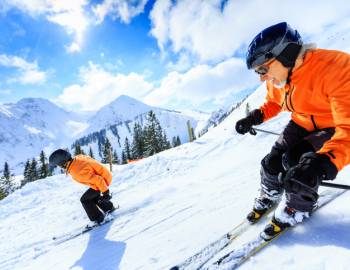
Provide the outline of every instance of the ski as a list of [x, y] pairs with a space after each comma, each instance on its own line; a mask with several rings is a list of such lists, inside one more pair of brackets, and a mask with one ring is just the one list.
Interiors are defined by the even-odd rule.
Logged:
[[[236, 269], [266, 246], [276, 239], [281, 235], [290, 229], [295, 228], [293, 227], [289, 227], [283, 230], [277, 235], [273, 238], [268, 240], [264, 240], [259, 233], [253, 240], [247, 242], [240, 247], [231, 251], [217, 260], [209, 266], [205, 266], [199, 269], [205, 270], [224, 269], [229, 269], [231, 270]], [[342, 194], [348, 190], [326, 190], [321, 193], [316, 207], [313, 212], [317, 211], [317, 210], [326, 205]], [[303, 221], [307, 223], [307, 220]]]
[[191, 270], [200, 269], [204, 265], [219, 252], [225, 248], [233, 242], [238, 237], [249, 229], [252, 225], [260, 223], [262, 219], [266, 219], [269, 213], [273, 211], [276, 208], [277, 204], [269, 209], [262, 217], [259, 221], [253, 224], [249, 223], [246, 218], [241, 222], [237, 225], [230, 231], [215, 241], [211, 243], [198, 252], [179, 264], [170, 268], [170, 270]]
[[81, 227], [70, 232], [59, 236], [56, 236], [52, 237], [52, 239], [56, 245], [75, 238], [84, 234], [90, 231], [95, 228], [103, 225], [112, 221], [116, 218], [118, 217], [119, 218], [125, 215], [131, 214], [139, 210], [139, 207], [125, 208], [124, 207], [121, 211], [119, 205], [116, 210], [108, 215], [110, 217], [106, 217], [106, 222], [104, 222], [99, 225], [88, 225], [84, 227]]
[[57, 237], [52, 237], [52, 241], [53, 239], [55, 242], [55, 244], [59, 244], [75, 238], [80, 236], [88, 232], [89, 232], [95, 228], [102, 226], [114, 220], [117, 216], [112, 213], [106, 215], [104, 220], [102, 221], [104, 222], [88, 225], [87, 224], [84, 228], [80, 228], [73, 232]]

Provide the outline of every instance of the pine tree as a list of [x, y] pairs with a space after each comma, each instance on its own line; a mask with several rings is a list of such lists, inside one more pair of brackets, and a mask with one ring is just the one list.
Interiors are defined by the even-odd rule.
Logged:
[[131, 154], [135, 160], [143, 157], [144, 149], [144, 133], [140, 124], [139, 123], [135, 123], [134, 126], [133, 139], [131, 149]]
[[49, 175], [49, 170], [46, 156], [45, 155], [44, 151], [41, 151], [40, 156], [40, 163], [39, 174], [38, 176], [40, 179], [45, 178]]
[[166, 150], [171, 148], [171, 145], [167, 138], [166, 132], [164, 131], [163, 130], [162, 143], [162, 147], [161, 151]]
[[[5, 191], [3, 190], [1, 186], [0, 187], [0, 200], [4, 199], [6, 196]], [[1, 182], [1, 178], [0, 180]]]
[[121, 154], [122, 162], [122, 164], [127, 164], [127, 157], [124, 151], [124, 149]]
[[119, 160], [118, 155], [116, 150], [114, 150], [112, 159], [112, 163], [115, 164], [119, 164]]
[[3, 176], [7, 179], [5, 180], [10, 180], [10, 171], [9, 166], [7, 162], [5, 162], [4, 167]]
[[172, 139], [172, 145], [173, 147], [177, 147], [177, 141], [175, 135]]
[[30, 175], [31, 181], [34, 181], [38, 179], [38, 175], [37, 162], [35, 158], [33, 158], [31, 162], [30, 167], [29, 173]]
[[131, 160], [133, 158], [131, 154], [130, 146], [128, 138], [126, 136], [124, 144], [124, 152], [127, 160]]
[[74, 149], [74, 156], [82, 154], [84, 155], [85, 154], [81, 147], [79, 143], [76, 143]]
[[3, 175], [0, 179], [0, 197], [5, 197], [9, 194], [14, 190], [14, 187], [11, 181], [11, 175], [9, 166], [7, 162], [5, 162], [4, 166]]
[[91, 146], [89, 148], [89, 156], [92, 158], [94, 158], [93, 152]]
[[177, 146], [180, 146], [182, 144], [179, 136], [177, 136], [176, 140]]
[[161, 151], [162, 151], [163, 145], [163, 137], [162, 130], [160, 124], [155, 115], [153, 111], [150, 111], [147, 116], [147, 122], [144, 131], [144, 137], [145, 135], [144, 144], [145, 142], [144, 151], [144, 156], [147, 157], [155, 154]]
[[106, 138], [103, 148], [103, 154], [101, 162], [106, 164], [111, 162], [111, 157], [112, 149], [111, 144], [108, 138]]
[[23, 186], [28, 183], [32, 181], [31, 178], [30, 172], [30, 168], [31, 164], [30, 165], [30, 161], [29, 158], [25, 164], [24, 174], [23, 172], [23, 174], [24, 178], [21, 183], [21, 186]]

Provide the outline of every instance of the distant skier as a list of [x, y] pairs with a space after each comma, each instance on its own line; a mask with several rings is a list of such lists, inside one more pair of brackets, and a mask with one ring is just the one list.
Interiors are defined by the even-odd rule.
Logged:
[[52, 168], [58, 166], [64, 169], [66, 173], [71, 175], [74, 180], [90, 187], [82, 196], [80, 200], [90, 220], [97, 223], [103, 222], [106, 213], [113, 212], [115, 208], [110, 200], [112, 198], [109, 192], [109, 187], [112, 181], [112, 174], [102, 164], [88, 156], [84, 155], [78, 155], [73, 158], [70, 153], [65, 150], [59, 149], [50, 154], [49, 163]]
[[350, 54], [333, 50], [317, 49], [311, 44], [304, 44], [298, 32], [290, 27], [287, 23], [283, 22], [269, 27], [262, 31], [253, 39], [248, 49], [246, 61], [248, 69], [252, 69], [259, 74], [261, 81], [266, 81], [267, 91], [266, 101], [261, 107], [250, 112], [248, 116], [238, 121], [235, 126], [237, 133], [244, 134], [251, 131], [253, 125], [258, 125], [268, 120], [284, 110], [292, 112], [290, 121], [273, 146], [270, 153], [264, 157], [261, 163], [261, 184], [260, 195], [256, 198], [252, 211], [246, 218], [253, 224], [274, 205], [278, 203], [284, 191], [286, 196], [278, 206], [271, 223], [265, 229], [263, 234], [265, 239], [273, 238], [278, 231], [302, 221], [304, 217], [308, 217], [317, 202], [319, 183], [323, 180], [333, 180], [339, 171], [350, 162]]

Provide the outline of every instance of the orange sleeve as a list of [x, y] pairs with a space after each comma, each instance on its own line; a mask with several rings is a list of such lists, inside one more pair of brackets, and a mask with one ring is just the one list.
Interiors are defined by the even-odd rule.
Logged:
[[89, 183], [91, 187], [97, 187], [98, 190], [102, 192], [104, 192], [108, 190], [108, 187], [106, 183], [104, 178], [101, 176], [96, 174], [93, 169], [89, 166], [85, 166], [80, 172], [81, 177], [88, 183]]
[[264, 122], [272, 118], [280, 113], [282, 109], [282, 107], [279, 103], [280, 95], [280, 91], [276, 92], [274, 88], [268, 82], [267, 84], [267, 93], [265, 102], [260, 108], [260, 109], [263, 113], [263, 120]]
[[104, 179], [107, 186], [109, 186], [111, 184], [112, 180], [112, 174], [104, 165], [100, 163], [95, 160], [93, 160], [90, 164], [98, 174], [99, 175]]
[[328, 96], [331, 107], [335, 128], [335, 133], [331, 139], [325, 143], [323, 147], [317, 152], [329, 154], [327, 155], [331, 157], [332, 162], [336, 165], [337, 169], [340, 170], [345, 166], [350, 163], [350, 57], [348, 54], [347, 60], [344, 54], [345, 61], [341, 61], [341, 66], [338, 62], [334, 64], [336, 68], [329, 72], [325, 81], [327, 84], [325, 88], [327, 93], [324, 93]]

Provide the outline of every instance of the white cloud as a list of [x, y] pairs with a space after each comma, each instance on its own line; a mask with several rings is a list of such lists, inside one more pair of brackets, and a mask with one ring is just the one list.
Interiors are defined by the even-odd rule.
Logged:
[[176, 71], [170, 72], [160, 81], [159, 86], [154, 82], [148, 81], [147, 72], [143, 74], [132, 73], [128, 74], [113, 73], [96, 64], [90, 63], [88, 67], [84, 67], [80, 69], [80, 77], [81, 83], [71, 85], [65, 88], [63, 92], [56, 101], [61, 105], [67, 108], [77, 110], [97, 110], [111, 102], [120, 95], [128, 95], [143, 101], [148, 104], [161, 107], [177, 109], [192, 109], [213, 110], [228, 104], [232, 104], [235, 95], [258, 84], [258, 77], [253, 73], [246, 70], [244, 61], [236, 58], [231, 58], [213, 67], [208, 65], [198, 65], [183, 73]]
[[258, 78], [252, 73], [246, 70], [244, 61], [235, 58], [231, 58], [213, 67], [206, 65], [199, 65], [191, 69], [185, 73], [180, 73], [175, 71], [171, 72], [161, 81], [160, 86], [152, 91], [144, 100], [147, 103], [152, 105], [169, 107], [181, 109], [187, 108], [208, 110], [209, 109], [214, 109], [232, 102], [233, 95], [252, 87], [258, 84]]
[[192, 64], [191, 57], [186, 53], [181, 53], [180, 52], [179, 57], [175, 63], [171, 61], [166, 65], [166, 66], [168, 70], [177, 71], [185, 71], [192, 67], [193, 63]]
[[102, 23], [105, 18], [108, 15], [115, 19], [119, 18], [122, 22], [126, 23], [130, 22], [132, 18], [138, 15], [143, 12], [145, 6], [148, 0], [104, 0], [104, 2], [95, 6], [92, 10], [97, 18], [97, 23]]
[[152, 23], [152, 28], [150, 33], [155, 37], [157, 38], [158, 46], [163, 52], [165, 44], [169, 41], [169, 28], [170, 28], [169, 24], [169, 20], [172, 4], [171, 0], [165, 0], [163, 1], [157, 1], [154, 5], [152, 10], [150, 14], [150, 18]]
[[81, 84], [76, 84], [66, 87], [63, 92], [58, 98], [57, 102], [64, 106], [77, 109], [88, 110], [97, 110], [103, 106], [111, 102], [119, 96], [124, 94], [141, 100], [153, 87], [153, 84], [146, 81], [143, 76], [135, 73], [131, 73], [127, 75], [121, 74], [113, 74], [107, 71], [100, 66], [90, 63], [88, 67], [81, 68], [80, 73]]
[[68, 46], [66, 46], [66, 51], [70, 53], [72, 53], [79, 52], [81, 49], [79, 44], [75, 42], [74, 42]]
[[4, 0], [3, 9], [8, 10], [12, 8], [17, 8], [23, 12], [35, 17], [39, 15], [44, 15], [48, 21], [52, 22], [61, 26], [64, 27], [68, 34], [74, 35], [74, 40], [71, 45], [66, 46], [67, 52], [76, 52], [80, 50], [82, 45], [83, 39], [83, 34], [85, 30], [89, 23], [84, 11], [84, 7], [88, 4], [88, 0], [25, 0], [27, 1], [19, 0]]
[[28, 62], [24, 59], [20, 57], [16, 56], [10, 56], [2, 54], [0, 56], [0, 65], [5, 67], [18, 69], [20, 73], [15, 77], [10, 79], [9, 82], [12, 83], [18, 82], [22, 84], [40, 84], [46, 81], [48, 73], [44, 71], [41, 71], [38, 66], [36, 61], [32, 63]]
[[282, 2], [278, 0], [263, 1], [259, 0], [243, 1], [228, 0], [223, 8], [221, 5], [223, 1], [219, 0], [206, 1], [198, 0], [189, 0], [177, 1], [165, 0], [156, 2], [151, 12], [152, 28], [150, 33], [157, 39], [159, 47], [162, 51], [166, 48], [178, 53], [184, 50], [189, 52], [198, 57], [202, 61], [220, 61], [229, 57], [247, 45], [256, 34], [267, 26], [283, 21], [287, 21], [303, 35], [307, 37], [322, 33], [326, 27], [344, 19], [350, 20], [349, 4], [348, 0], [337, 0], [305, 1], [299, 0]]

